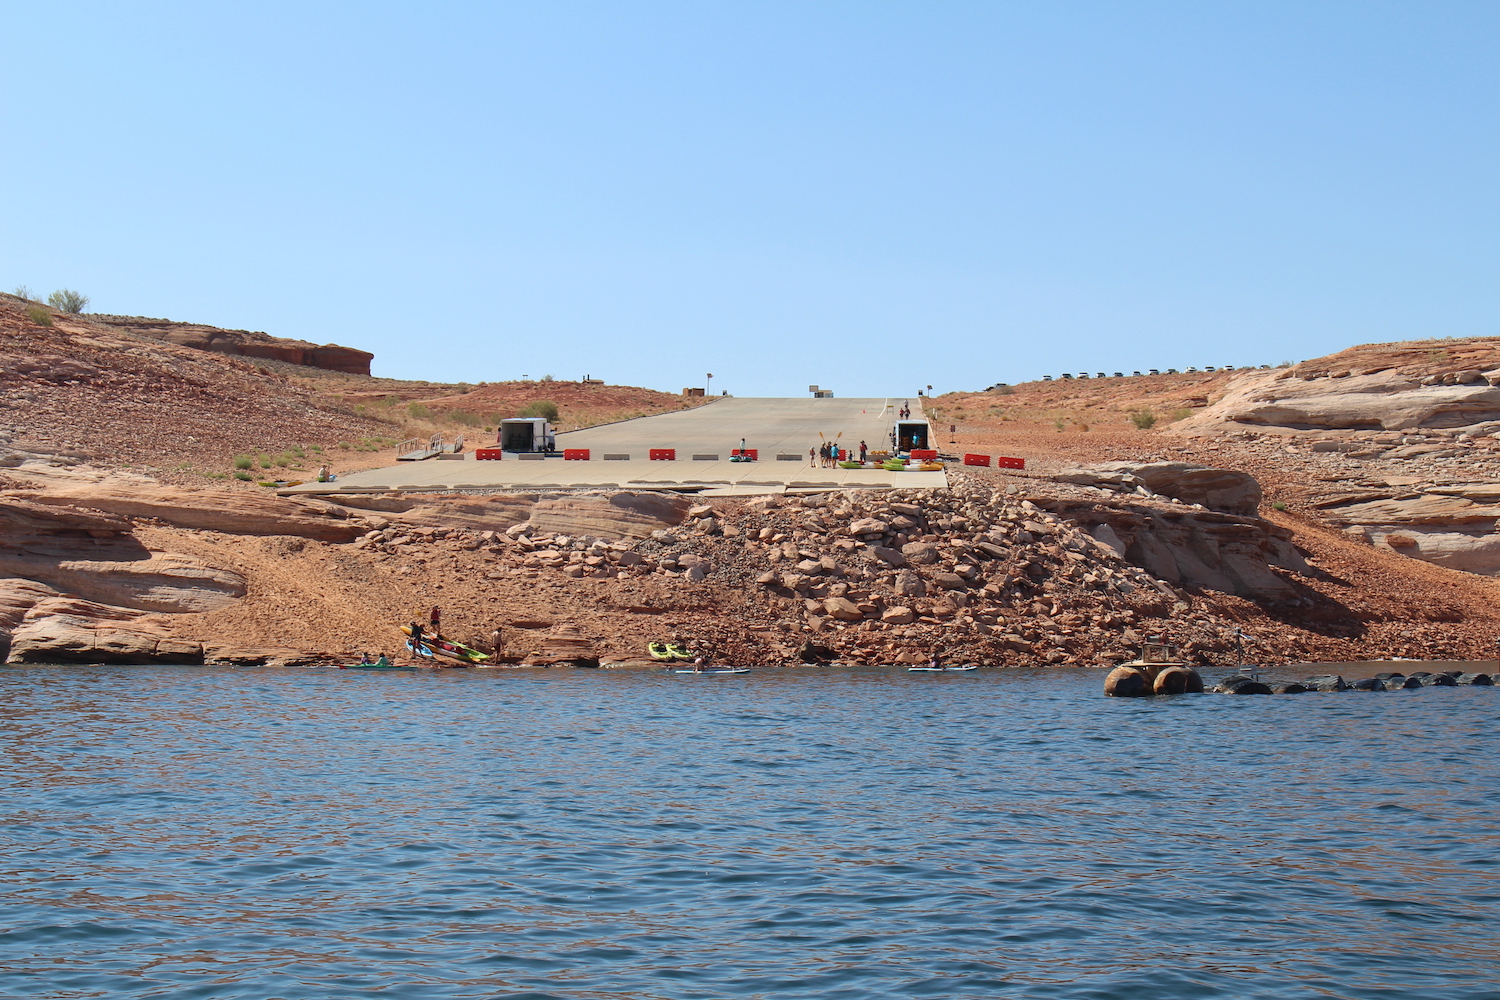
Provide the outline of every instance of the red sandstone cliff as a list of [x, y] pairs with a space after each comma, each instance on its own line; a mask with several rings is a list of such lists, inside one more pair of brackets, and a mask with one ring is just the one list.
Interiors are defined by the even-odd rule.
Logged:
[[333, 344], [317, 345], [304, 341], [273, 337], [262, 332], [227, 330], [205, 325], [142, 317], [90, 314], [91, 319], [144, 336], [181, 346], [225, 354], [272, 359], [304, 366], [369, 376], [372, 353]]

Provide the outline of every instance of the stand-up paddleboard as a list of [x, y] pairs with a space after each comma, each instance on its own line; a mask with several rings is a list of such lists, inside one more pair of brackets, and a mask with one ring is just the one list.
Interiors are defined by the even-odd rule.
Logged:
[[[432, 650], [428, 655], [440, 654], [472, 664], [482, 663], [490, 658], [490, 655], [466, 645], [438, 636], [429, 635], [424, 632], [423, 643]], [[409, 637], [412, 631], [410, 625], [404, 625], [399, 627], [403, 634]]]
[[428, 658], [434, 657], [434, 651], [425, 644], [414, 643], [410, 638], [405, 643], [405, 647], [415, 655]]
[[419, 669], [413, 665], [383, 664], [351, 664], [349, 665], [341, 665], [338, 669], [349, 670], [414, 670]]
[[749, 667], [723, 667], [722, 668], [684, 669], [675, 669], [673, 673], [687, 675], [691, 674], [710, 675], [743, 674], [751, 672]]

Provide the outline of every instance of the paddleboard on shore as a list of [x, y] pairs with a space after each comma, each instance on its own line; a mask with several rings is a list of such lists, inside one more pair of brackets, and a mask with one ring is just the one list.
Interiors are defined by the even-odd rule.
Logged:
[[[423, 644], [432, 650], [427, 655], [442, 654], [467, 663], [474, 664], [482, 663], [491, 657], [485, 653], [470, 646], [429, 633], [424, 633]], [[409, 637], [412, 631], [410, 625], [402, 625], [399, 630]]]

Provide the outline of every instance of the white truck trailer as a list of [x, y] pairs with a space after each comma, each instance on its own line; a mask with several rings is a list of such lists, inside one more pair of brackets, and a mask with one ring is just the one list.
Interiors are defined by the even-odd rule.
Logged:
[[897, 455], [907, 455], [913, 450], [930, 450], [932, 446], [929, 442], [931, 438], [929, 422], [925, 420], [909, 419], [896, 421], [892, 431], [892, 448]]
[[502, 451], [517, 453], [548, 453], [556, 450], [555, 432], [551, 424], [544, 418], [508, 418], [500, 420], [497, 441]]

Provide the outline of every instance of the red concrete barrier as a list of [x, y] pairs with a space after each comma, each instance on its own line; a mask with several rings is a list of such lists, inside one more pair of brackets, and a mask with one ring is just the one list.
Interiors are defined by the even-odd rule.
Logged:
[[1025, 469], [1025, 460], [1021, 458], [1014, 458], [998, 456], [994, 459], [996, 467], [1023, 470]]
[[972, 454], [965, 454], [963, 458], [963, 464], [966, 466], [976, 466], [989, 467], [991, 463], [990, 456], [986, 455]]
[[935, 449], [912, 449], [909, 454], [913, 460], [932, 461], [937, 459], [938, 453]]
[[503, 456], [503, 450], [500, 448], [477, 448], [474, 453], [476, 460], [501, 460]]
[[676, 461], [675, 449], [671, 448], [663, 448], [661, 449], [649, 449], [649, 460], [654, 461]]
[[730, 457], [741, 456], [747, 457], [753, 461], [758, 461], [758, 449], [732, 449]]
[[590, 460], [590, 449], [565, 449], [563, 456], [565, 461], [586, 461]]

